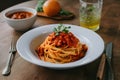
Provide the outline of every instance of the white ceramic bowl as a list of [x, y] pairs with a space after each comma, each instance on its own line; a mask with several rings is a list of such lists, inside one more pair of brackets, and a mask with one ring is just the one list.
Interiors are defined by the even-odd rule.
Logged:
[[35, 52], [36, 47], [42, 43], [49, 34], [50, 33], [54, 31], [52, 30], [60, 24], [49, 24], [51, 25], [47, 25], [41, 26], [37, 28], [31, 30], [25, 33], [21, 36], [17, 42], [16, 47], [18, 52], [22, 58], [34, 64], [45, 67], [55, 69], [67, 69], [76, 67], [85, 65], [92, 62], [101, 56], [102, 53], [104, 49], [104, 42], [102, 38], [96, 33], [91, 30], [78, 26], [74, 25], [66, 24], [62, 24], [65, 26], [71, 26], [70, 31], [71, 32], [82, 42], [80, 43], [84, 43], [88, 46], [88, 50], [85, 56], [85, 57], [82, 58], [76, 61], [68, 63], [62, 64], [58, 64], [47, 62], [40, 60], [38, 56], [37, 55], [36, 50]]
[[[7, 11], [3, 14], [3, 16], [6, 22], [13, 28], [18, 31], [25, 31], [31, 28], [34, 23], [36, 19], [37, 11], [35, 9], [26, 7], [19, 7], [21, 8], [17, 8], [11, 9]], [[24, 11], [29, 12], [33, 14], [31, 17], [22, 19], [13, 19], [8, 17], [8, 15], [12, 14], [16, 12], [21, 12], [19, 11]]]

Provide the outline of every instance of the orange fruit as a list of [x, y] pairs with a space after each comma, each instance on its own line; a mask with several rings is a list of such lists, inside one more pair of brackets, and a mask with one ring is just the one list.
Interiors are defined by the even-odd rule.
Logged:
[[48, 16], [53, 16], [57, 15], [60, 11], [61, 9], [60, 5], [57, 0], [47, 0], [43, 5], [43, 12]]

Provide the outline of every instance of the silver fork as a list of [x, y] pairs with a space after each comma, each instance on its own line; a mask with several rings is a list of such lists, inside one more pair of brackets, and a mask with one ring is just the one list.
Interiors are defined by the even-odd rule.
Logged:
[[2, 75], [6, 76], [10, 74], [11, 70], [11, 67], [15, 56], [16, 50], [16, 42], [15, 38], [12, 38], [11, 44], [10, 47], [9, 56], [5, 67], [2, 72]]

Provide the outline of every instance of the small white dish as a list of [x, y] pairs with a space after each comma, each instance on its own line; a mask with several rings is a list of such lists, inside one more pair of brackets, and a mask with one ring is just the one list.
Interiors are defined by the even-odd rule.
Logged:
[[[31, 28], [34, 23], [36, 19], [37, 11], [35, 9], [26, 7], [19, 7], [21, 8], [16, 8], [8, 10], [3, 13], [3, 16], [6, 22], [13, 28], [18, 31], [25, 31]], [[8, 16], [14, 13], [19, 12], [23, 12], [23, 11], [32, 13], [32, 16], [28, 18], [20, 19], [13, 19], [9, 17]]]
[[25, 33], [21, 36], [17, 42], [17, 45], [16, 45], [18, 53], [19, 53], [21, 57], [29, 62], [30, 62], [37, 65], [50, 68], [55, 69], [65, 69], [72, 68], [80, 66], [85, 65], [92, 62], [101, 56], [102, 53], [104, 49], [104, 42], [102, 38], [96, 33], [90, 30], [79, 26], [67, 24], [62, 24], [65, 26], [71, 26], [70, 31], [71, 32], [83, 43], [84, 43], [88, 46], [88, 50], [85, 56], [82, 58], [76, 61], [68, 63], [63, 64], [59, 64], [51, 63], [40, 60], [36, 54], [35, 49], [37, 46], [41, 44], [48, 35], [49, 33], [53, 32], [53, 28], [57, 27], [60, 24], [50, 24], [52, 25], [47, 25], [41, 26], [37, 28], [31, 30]]

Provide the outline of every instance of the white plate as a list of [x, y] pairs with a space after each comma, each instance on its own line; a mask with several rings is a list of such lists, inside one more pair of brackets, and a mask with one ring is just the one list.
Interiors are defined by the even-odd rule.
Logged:
[[67, 63], [63, 64], [58, 64], [46, 62], [40, 60], [36, 54], [35, 49], [39, 44], [43, 42], [46, 37], [47, 37], [50, 32], [53, 32], [53, 28], [57, 27], [60, 24], [52, 24], [50, 25], [40, 26], [40, 27], [33, 29], [25, 33], [21, 36], [17, 42], [17, 45], [16, 45], [18, 53], [19, 53], [22, 58], [34, 64], [45, 67], [57, 69], [64, 69], [76, 67], [88, 64], [88, 63], [92, 62], [101, 56], [102, 53], [104, 49], [104, 42], [102, 38], [96, 33], [92, 31], [82, 27], [74, 25], [66, 24], [62, 24], [66, 26], [71, 26], [70, 31], [71, 32], [83, 43], [84, 43], [88, 46], [88, 50], [85, 56], [81, 59], [74, 62]]

